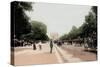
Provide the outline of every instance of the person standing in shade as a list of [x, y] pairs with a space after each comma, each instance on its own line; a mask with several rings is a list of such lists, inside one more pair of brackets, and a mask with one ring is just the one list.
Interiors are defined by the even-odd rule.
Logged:
[[36, 50], [36, 46], [34, 41], [32, 44], [33, 46], [33, 50]]
[[52, 39], [50, 42], [50, 53], [52, 53], [53, 45]]

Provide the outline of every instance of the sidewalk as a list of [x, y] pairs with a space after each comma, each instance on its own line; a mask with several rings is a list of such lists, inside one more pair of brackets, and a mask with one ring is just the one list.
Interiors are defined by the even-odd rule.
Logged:
[[[55, 48], [53, 48], [53, 52], [51, 55], [50, 52], [49, 45], [42, 45], [42, 50], [39, 50], [37, 47], [37, 50], [32, 50], [32, 47], [28, 47], [28, 50], [26, 47], [26, 50], [16, 51], [15, 54], [15, 65], [27, 65], [40, 64], [50, 64], [59, 63], [57, 58], [55, 54]], [[17, 48], [14, 50], [23, 49], [23, 48], [22, 48]], [[24, 50], [25, 48], [24, 46]]]
[[57, 63], [55, 64], [59, 63], [63, 63], [76, 62], [81, 62], [82, 60], [81, 59], [77, 57], [77, 58], [73, 56], [74, 55], [68, 52], [70, 51], [66, 51], [59, 47], [55, 44], [54, 43], [53, 50], [52, 54], [50, 54], [50, 45], [49, 44], [45, 44], [43, 45], [42, 46], [42, 50], [39, 49], [38, 44], [37, 46], [37, 50], [33, 50], [32, 46], [30, 47], [19, 47], [15, 48], [15, 65], [26, 65], [41, 64], [53, 64]]

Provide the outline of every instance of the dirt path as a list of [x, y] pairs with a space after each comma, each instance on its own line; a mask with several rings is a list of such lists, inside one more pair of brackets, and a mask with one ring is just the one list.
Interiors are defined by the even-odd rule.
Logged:
[[53, 48], [53, 52], [54, 53], [50, 54], [50, 49], [49, 45], [42, 45], [43, 49], [42, 47], [42, 50], [39, 50], [38, 46], [37, 49], [38, 50], [33, 50], [31, 45], [29, 48], [29, 46], [25, 47], [17, 47], [15, 48], [14, 57], [15, 61], [14, 59], [15, 65], [26, 65], [41, 64], [48, 64], [63, 63], [76, 62], [89, 61], [93, 61], [98, 60], [96, 58], [96, 54], [88, 52], [83, 51], [83, 48], [81, 47], [76, 47], [63, 45], [62, 47], [59, 47], [55, 45]]
[[73, 57], [77, 57], [83, 60], [84, 61], [96, 61], [97, 60], [96, 55], [97, 54], [85, 51], [84, 50], [82, 47], [76, 47], [69, 45], [63, 45], [62, 48], [63, 49], [69, 53], [74, 55], [73, 56]]
[[18, 55], [15, 57], [15, 65], [27, 65], [40, 64], [47, 64], [58, 63], [57, 60], [57, 58], [55, 58], [55, 54], [53, 53], [54, 54], [46, 53], [40, 53], [42, 54], [38, 54], [32, 55], [33, 54], [29, 55], [24, 54]]
[[[55, 54], [55, 51], [53, 50], [53, 53], [51, 55], [49, 51], [49, 47], [48, 46], [43, 46], [44, 48], [42, 50], [37, 49], [37, 50], [32, 50], [32, 47], [29, 48], [29, 47], [27, 48], [26, 46], [25, 48], [17, 48], [15, 49], [15, 65], [33, 65], [33, 64], [54, 64], [54, 63], [59, 63], [58, 60]], [[26, 48], [26, 49], [25, 48]], [[20, 51], [21, 50], [21, 51]]]

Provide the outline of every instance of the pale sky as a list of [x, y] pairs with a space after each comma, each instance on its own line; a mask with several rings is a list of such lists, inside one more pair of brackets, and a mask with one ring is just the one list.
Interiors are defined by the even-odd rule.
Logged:
[[85, 17], [88, 13], [90, 10], [91, 6], [76, 5], [59, 4], [45, 3], [36, 3], [32, 5], [34, 10], [29, 12], [26, 12], [29, 17], [32, 18], [29, 20], [33, 20], [40, 21], [47, 25], [47, 34], [50, 35], [50, 33], [54, 33], [55, 32], [59, 34], [59, 35], [63, 35], [64, 33], [68, 33], [71, 29], [73, 25], [77, 27], [81, 26], [84, 21]]

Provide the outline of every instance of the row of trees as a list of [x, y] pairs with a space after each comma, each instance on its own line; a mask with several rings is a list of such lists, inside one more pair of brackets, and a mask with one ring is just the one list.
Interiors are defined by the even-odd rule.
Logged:
[[74, 39], [78, 37], [81, 31], [82, 30], [80, 30], [75, 26], [73, 26], [71, 30], [68, 34], [65, 34], [59, 38], [62, 40], [69, 40]]
[[64, 34], [64, 35], [60, 37], [60, 40], [68, 40], [79, 39], [80, 38], [84, 40], [84, 38], [86, 38], [90, 37], [91, 39], [96, 41], [96, 43], [93, 45], [97, 46], [97, 8], [96, 6], [93, 6], [90, 11], [88, 15], [85, 16], [85, 22], [78, 28], [74, 26], [73, 26], [71, 30], [68, 34]]
[[[33, 9], [32, 8], [32, 4], [33, 3], [29, 2], [16, 1], [12, 2], [11, 3], [11, 39], [12, 43], [13, 43], [13, 39], [15, 39], [15, 38], [19, 40], [22, 39], [27, 39], [31, 40], [29, 39], [34, 40], [48, 40], [49, 39], [47, 35], [46, 36], [47, 30], [47, 29], [46, 25], [41, 22], [35, 21], [29, 22], [29, 18], [30, 19], [26, 14], [25, 11], [32, 11]], [[14, 44], [11, 45], [13, 46]]]
[[41, 22], [37, 21], [32, 21], [31, 24], [31, 32], [27, 34], [22, 34], [21, 39], [35, 40], [49, 40], [49, 39], [46, 33], [47, 33], [47, 26]]

